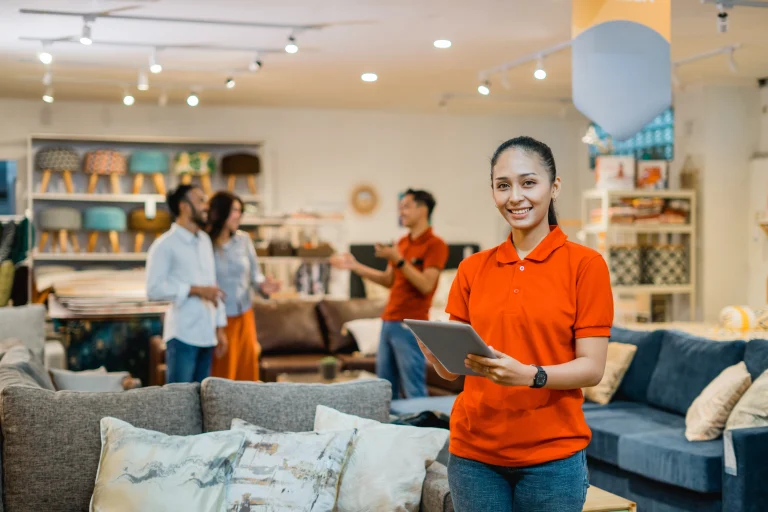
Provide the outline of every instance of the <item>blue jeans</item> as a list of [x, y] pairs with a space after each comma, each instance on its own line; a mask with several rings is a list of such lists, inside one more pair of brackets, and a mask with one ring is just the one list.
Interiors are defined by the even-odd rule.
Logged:
[[420, 349], [417, 340], [411, 331], [400, 322], [384, 321], [382, 328], [376, 362], [376, 372], [378, 377], [388, 380], [392, 386], [393, 399], [400, 399], [401, 388], [406, 398], [428, 397], [426, 381], [426, 359]]
[[211, 370], [214, 347], [198, 347], [187, 344], [175, 338], [166, 342], [166, 356], [167, 374], [166, 379], [167, 383], [200, 382], [210, 376]]
[[451, 455], [449, 460], [448, 475], [451, 495], [456, 512], [510, 511], [515, 512], [582, 512], [589, 484], [585, 451], [581, 451], [568, 458], [527, 467], [505, 467], [495, 466]]

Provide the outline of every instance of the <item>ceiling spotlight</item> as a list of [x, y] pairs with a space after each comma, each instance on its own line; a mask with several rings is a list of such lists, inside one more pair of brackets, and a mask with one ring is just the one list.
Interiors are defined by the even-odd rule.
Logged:
[[546, 79], [547, 75], [546, 71], [544, 67], [544, 60], [542, 56], [539, 56], [537, 63], [537, 67], [534, 73], [534, 77], [539, 80], [543, 80]]
[[54, 95], [53, 88], [51, 87], [47, 87], [42, 98], [45, 103], [49, 103], [49, 104], [54, 102]]
[[156, 74], [161, 73], [163, 69], [162, 65], [157, 61], [156, 50], [157, 49], [153, 49], [150, 55], [149, 60], [149, 68], [151, 73]]
[[234, 88], [236, 84], [235, 80], [231, 77], [228, 77], [225, 83], [227, 88], [230, 89]]
[[87, 21], [84, 22], [80, 39], [80, 43], [87, 46], [92, 44], [91, 31], [91, 27]]
[[149, 82], [147, 74], [143, 71], [139, 71], [138, 78], [137, 89], [141, 91], [147, 91], [149, 88]]
[[262, 62], [259, 59], [257, 55], [252, 62], [249, 63], [248, 68], [250, 72], [255, 72], [260, 70], [262, 66]]
[[168, 102], [168, 96], [167, 91], [163, 90], [160, 95], [158, 99], [158, 105], [162, 107], [166, 106]]
[[375, 82], [378, 80], [378, 76], [374, 73], [373, 73], [367, 72], [369, 73], [364, 73], [361, 75], [361, 79], [365, 82]]
[[51, 53], [47, 51], [41, 51], [38, 55], [39, 60], [43, 63], [43, 64], [48, 65], [52, 63], [53, 57]]
[[124, 94], [123, 100], [123, 104], [127, 106], [131, 106], [135, 103], [135, 99], [127, 89]]
[[434, 46], [434, 47], [440, 49], [446, 49], [451, 47], [453, 43], [449, 40], [443, 39], [439, 39], [433, 42]]
[[294, 36], [291, 36], [288, 38], [288, 42], [285, 47], [285, 51], [290, 54], [294, 54], [298, 52], [299, 48], [297, 44]]
[[478, 91], [481, 95], [488, 96], [490, 93], [490, 82], [486, 80], [479, 86], [478, 87]]
[[190, 93], [187, 99], [187, 104], [192, 107], [196, 107], [199, 103], [199, 97], [193, 92], [194, 93]]
[[717, 20], [717, 28], [719, 33], [727, 33], [729, 26], [728, 14], [725, 10], [724, 6], [721, 2], [717, 4], [718, 9]]

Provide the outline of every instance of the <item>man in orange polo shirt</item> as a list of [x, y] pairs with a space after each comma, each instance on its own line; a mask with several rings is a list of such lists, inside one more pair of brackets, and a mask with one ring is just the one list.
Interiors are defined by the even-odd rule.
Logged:
[[389, 300], [382, 317], [383, 323], [376, 363], [377, 376], [391, 381], [394, 399], [400, 398], [401, 390], [406, 398], [422, 397], [427, 396], [426, 376], [426, 360], [413, 333], [401, 322], [406, 319], [428, 320], [432, 300], [437, 284], [440, 272], [445, 266], [448, 256], [448, 247], [443, 240], [433, 234], [429, 221], [437, 201], [428, 191], [408, 189], [400, 201], [399, 210], [401, 224], [409, 230], [409, 234], [400, 239], [396, 246], [376, 244], [376, 256], [388, 260], [389, 264], [385, 272], [360, 264], [350, 253], [333, 258], [330, 262], [337, 268], [352, 270], [362, 277], [391, 289]]

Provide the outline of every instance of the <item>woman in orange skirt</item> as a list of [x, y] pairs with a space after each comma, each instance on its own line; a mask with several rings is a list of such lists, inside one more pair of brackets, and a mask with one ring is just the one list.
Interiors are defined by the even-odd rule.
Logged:
[[251, 299], [251, 290], [255, 289], [266, 296], [279, 290], [279, 283], [262, 274], [253, 243], [249, 235], [238, 230], [243, 210], [243, 202], [239, 197], [228, 192], [218, 192], [210, 199], [207, 230], [213, 243], [218, 287], [224, 292], [227, 317], [226, 333], [228, 341], [228, 350], [223, 354], [214, 358], [211, 375], [232, 380], [255, 381], [259, 379], [259, 358], [261, 350], [257, 340], [256, 328]]

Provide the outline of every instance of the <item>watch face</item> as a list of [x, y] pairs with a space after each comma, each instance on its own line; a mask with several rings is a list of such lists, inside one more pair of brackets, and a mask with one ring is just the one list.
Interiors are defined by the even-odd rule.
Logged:
[[538, 372], [540, 373], [537, 373], [535, 381], [537, 386], [544, 386], [546, 383], [547, 378], [546, 373], [542, 372]]

